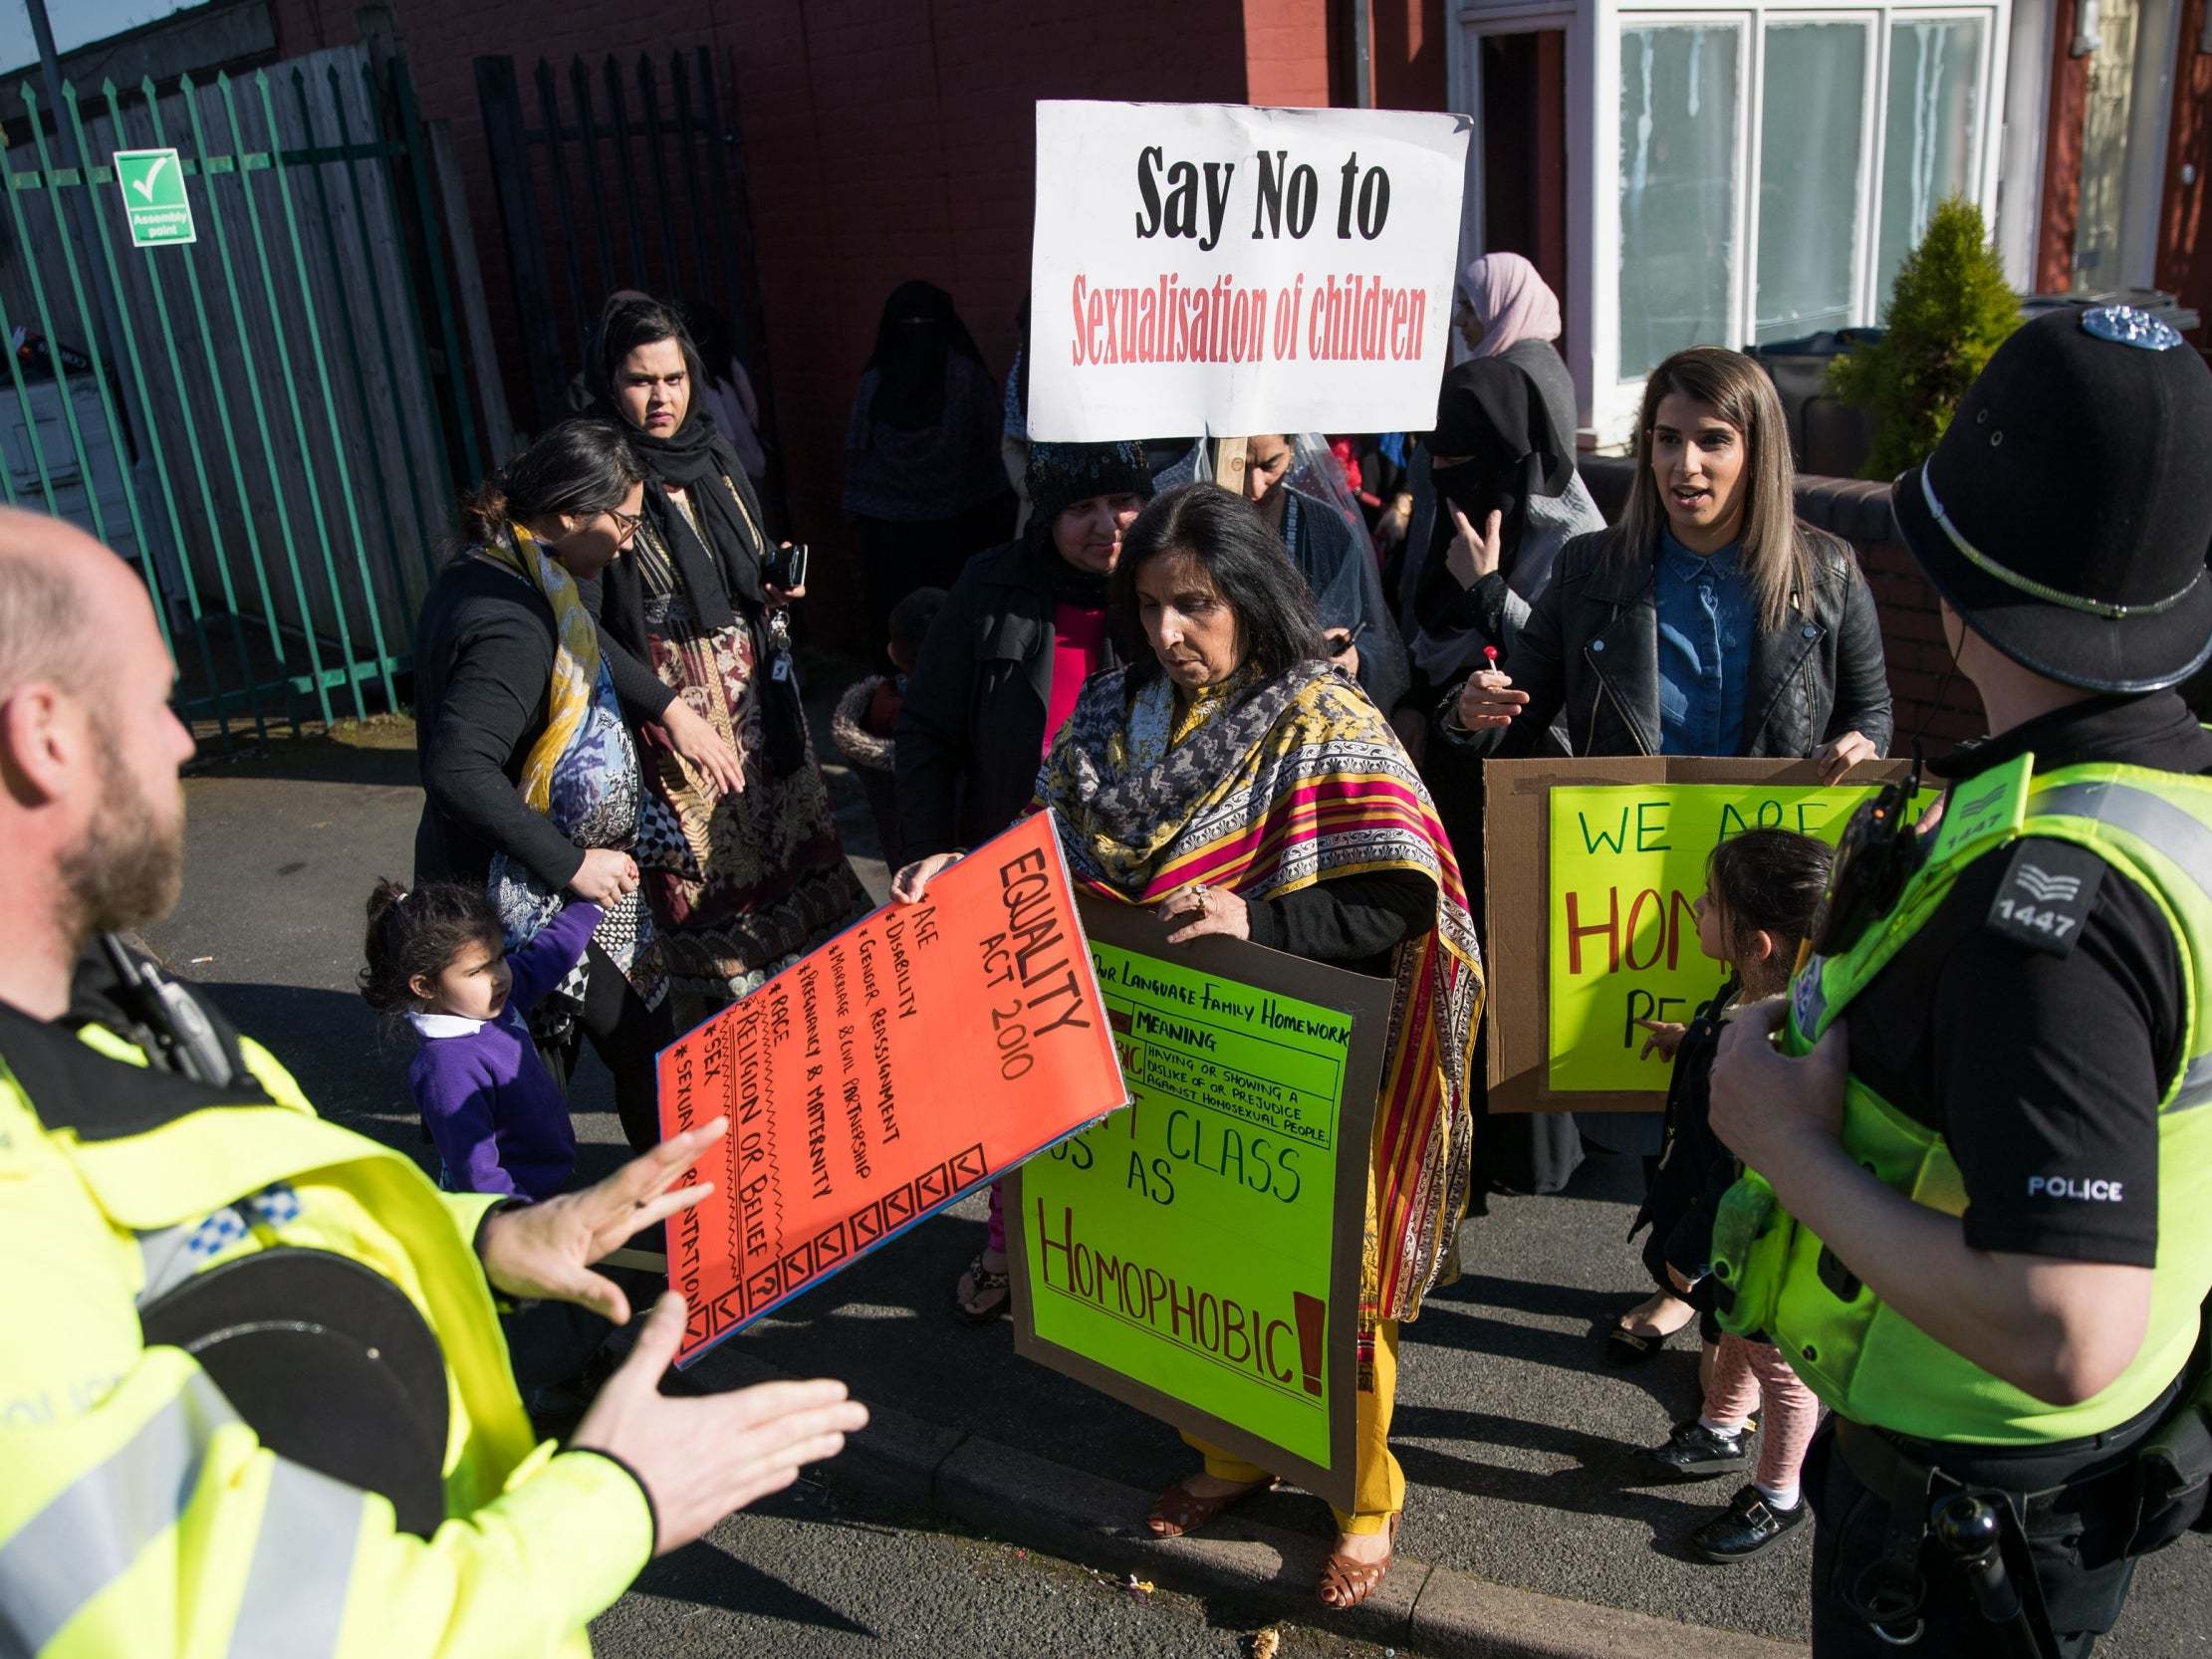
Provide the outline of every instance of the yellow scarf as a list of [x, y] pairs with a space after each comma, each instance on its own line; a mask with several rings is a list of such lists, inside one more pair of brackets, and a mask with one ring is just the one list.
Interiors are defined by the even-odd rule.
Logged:
[[511, 540], [478, 550], [480, 557], [532, 585], [545, 596], [555, 613], [557, 648], [549, 690], [547, 726], [530, 750], [519, 785], [524, 802], [536, 813], [547, 813], [556, 766], [584, 727], [602, 665], [598, 633], [572, 576], [520, 523], [511, 525]]

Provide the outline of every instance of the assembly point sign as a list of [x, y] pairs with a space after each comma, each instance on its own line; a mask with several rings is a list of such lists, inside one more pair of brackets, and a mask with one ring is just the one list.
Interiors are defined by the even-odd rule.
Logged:
[[113, 157], [117, 180], [124, 202], [133, 247], [191, 243], [197, 238], [181, 160], [175, 148], [118, 150]]
[[1042, 101], [1037, 107], [1037, 169], [1028, 425], [1034, 439], [1082, 441], [1172, 435], [1243, 435], [1263, 431], [1428, 431], [1447, 355], [1468, 131], [1465, 117], [1421, 113]]
[[663, 1136], [727, 1115], [731, 1129], [684, 1179], [715, 1184], [704, 1203], [667, 1222], [669, 1277], [690, 1307], [680, 1364], [1008, 1168], [1127, 1099], [1050, 813], [1033, 816], [937, 876], [922, 902], [880, 909], [664, 1050], [657, 1063]]
[[1353, 1481], [1354, 1350], [1371, 1120], [1389, 1010], [1387, 983], [1219, 937], [1172, 946], [1146, 910], [1085, 897], [1082, 910], [1116, 1052], [1134, 1104], [1024, 1164], [1007, 1201], [1015, 1264], [1017, 1350], [1300, 1483], [1349, 1509]]

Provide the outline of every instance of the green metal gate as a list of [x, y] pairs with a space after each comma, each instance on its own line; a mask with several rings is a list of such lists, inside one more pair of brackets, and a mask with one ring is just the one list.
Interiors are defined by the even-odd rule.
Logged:
[[[9, 502], [71, 518], [138, 566], [179, 669], [178, 708], [205, 741], [312, 717], [324, 721], [401, 707], [414, 616], [440, 553], [454, 486], [484, 470], [433, 159], [404, 62], [349, 48], [213, 83], [63, 92], [69, 151], [32, 86], [22, 90], [30, 140], [9, 150], [0, 264], [0, 326], [12, 348], [0, 398], [0, 490]], [[116, 151], [175, 148], [197, 240], [133, 247]]]

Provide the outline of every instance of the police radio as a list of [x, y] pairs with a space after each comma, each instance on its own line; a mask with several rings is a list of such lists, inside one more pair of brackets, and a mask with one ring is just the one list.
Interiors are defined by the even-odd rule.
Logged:
[[1911, 809], [1921, 786], [1921, 756], [1916, 744], [1909, 773], [1901, 783], [1887, 783], [1853, 815], [1841, 840], [1831, 881], [1814, 918], [1808, 937], [1814, 954], [1829, 958], [1846, 951], [1893, 908], [1904, 887], [1924, 859], [1925, 851]]
[[127, 947], [116, 934], [103, 932], [100, 942], [118, 978], [117, 999], [132, 1024], [128, 1034], [153, 1064], [202, 1083], [219, 1087], [234, 1082], [236, 1073], [224, 1046], [208, 1017], [188, 993]]

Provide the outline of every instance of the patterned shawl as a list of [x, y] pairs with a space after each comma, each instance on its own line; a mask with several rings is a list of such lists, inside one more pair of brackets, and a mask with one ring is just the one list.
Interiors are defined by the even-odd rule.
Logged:
[[575, 742], [586, 721], [602, 668], [598, 633], [573, 578], [524, 526], [511, 525], [510, 539], [477, 550], [478, 557], [513, 574], [540, 592], [553, 608], [559, 642], [549, 690], [546, 728], [530, 749], [518, 786], [532, 812], [548, 812], [557, 765]]
[[1064, 844], [1074, 878], [1096, 892], [1146, 905], [1200, 880], [1265, 900], [1335, 877], [1386, 870], [1416, 870], [1436, 884], [1435, 924], [1397, 950], [1389, 1035], [1374, 1126], [1362, 1303], [1379, 1318], [1412, 1319], [1450, 1261], [1468, 1190], [1472, 1128], [1468, 1094], [1473, 1035], [1485, 992], [1479, 952], [1456, 861], [1427, 791], [1378, 709], [1354, 684], [1317, 660], [1266, 683], [1234, 682], [1176, 712], [1171, 685], [1157, 678], [1129, 698], [1125, 670], [1091, 678], [1040, 773], [1039, 798], [1060, 815]]
[[[638, 760], [591, 619], [572, 577], [528, 531], [516, 524], [510, 538], [474, 554], [539, 591], [554, 608], [557, 642], [549, 685], [546, 726], [525, 759], [517, 791], [531, 810], [547, 818], [578, 847], [627, 849], [637, 845], [645, 803]], [[657, 1006], [667, 991], [662, 955], [640, 887], [610, 906], [591, 937], [624, 973], [647, 1006]], [[546, 887], [521, 861], [496, 852], [487, 879], [487, 892], [500, 916], [508, 949], [516, 948], [551, 922], [568, 901], [568, 893]], [[577, 963], [529, 1018], [534, 1033], [550, 1039], [563, 1036], [583, 1006], [589, 957]]]

